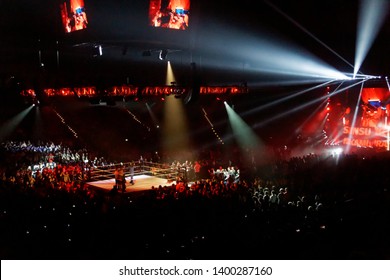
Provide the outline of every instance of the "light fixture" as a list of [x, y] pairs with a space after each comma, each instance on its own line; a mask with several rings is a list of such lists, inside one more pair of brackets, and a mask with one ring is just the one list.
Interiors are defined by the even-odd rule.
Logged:
[[164, 49], [160, 51], [159, 55], [159, 59], [161, 60], [165, 60], [167, 56], [168, 52], [168, 50], [166, 49]]
[[103, 52], [103, 49], [101, 45], [95, 45], [93, 49], [93, 56], [95, 57], [102, 56]]

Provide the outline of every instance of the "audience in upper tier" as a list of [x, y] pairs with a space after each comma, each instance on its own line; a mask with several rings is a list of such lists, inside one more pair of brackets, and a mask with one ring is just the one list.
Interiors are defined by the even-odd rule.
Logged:
[[239, 174], [239, 169], [248, 167], [227, 163], [218, 166], [206, 158], [196, 159], [198, 173], [195, 177], [195, 164], [184, 164], [194, 169], [193, 180], [180, 180], [164, 185], [154, 186], [148, 191], [127, 194], [98, 192], [88, 187], [89, 173], [95, 166], [110, 163], [86, 149], [74, 150], [61, 144], [49, 143], [34, 144], [30, 142], [5, 142], [1, 144], [0, 208], [0, 252], [2, 259], [217, 259], [388, 259], [390, 255], [389, 238], [390, 198], [389, 191], [390, 175], [387, 171], [390, 162], [390, 158], [377, 156], [363, 157], [355, 154], [343, 155], [309, 155], [278, 160], [252, 170], [251, 174]]

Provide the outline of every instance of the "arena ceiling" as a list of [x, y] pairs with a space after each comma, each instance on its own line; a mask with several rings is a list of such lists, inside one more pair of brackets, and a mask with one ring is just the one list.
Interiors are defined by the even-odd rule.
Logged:
[[[45, 83], [65, 83], [69, 82], [88, 83], [105, 80], [117, 83], [160, 84], [165, 81], [166, 62], [159, 59], [161, 50], [166, 50], [179, 82], [185, 84], [191, 80], [191, 64], [196, 66], [205, 84], [235, 84], [245, 81], [252, 85], [293, 83], [307, 78], [307, 72], [297, 73], [304, 64], [315, 61], [314, 67], [324, 67], [344, 73], [352, 73], [356, 55], [359, 30], [363, 28], [360, 23], [362, 16], [362, 1], [341, 0], [337, 1], [286, 1], [278, 0], [252, 1], [248, 0], [234, 1], [191, 1], [189, 26], [187, 30], [171, 30], [152, 27], [148, 25], [149, 0], [139, 1], [123, 0], [105, 1], [101, 0], [85, 1], [89, 24], [87, 29], [66, 34], [63, 29], [59, 7], [62, 1], [43, 0], [35, 1], [22, 0], [18, 1], [4, 0], [0, 2], [0, 31], [1, 36], [0, 51], [1, 77], [18, 76], [28, 84], [43, 79]], [[372, 18], [371, 34], [375, 33], [359, 70], [366, 75], [388, 75], [390, 66], [388, 54], [390, 27], [387, 8], [383, 12], [381, 23]], [[385, 3], [385, 0], [377, 0], [372, 2]], [[95, 52], [101, 47], [102, 55]]]

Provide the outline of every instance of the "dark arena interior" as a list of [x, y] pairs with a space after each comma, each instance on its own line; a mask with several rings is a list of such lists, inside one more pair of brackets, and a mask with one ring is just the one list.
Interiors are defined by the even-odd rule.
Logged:
[[0, 259], [73, 259], [77, 260], [190, 259], [238, 260], [253, 259], [296, 260], [390, 259], [390, 123], [389, 51], [390, 41], [389, 2], [384, 0], [298, 1], [266, 0], [256, 1], [156, 0], [58, 0], [20, 1], [2, 0], [0, 6]]

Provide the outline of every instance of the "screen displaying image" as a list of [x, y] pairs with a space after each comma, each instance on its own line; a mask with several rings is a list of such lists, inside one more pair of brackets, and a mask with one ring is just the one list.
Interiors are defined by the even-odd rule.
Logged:
[[190, 0], [150, 0], [149, 11], [149, 19], [150, 25], [154, 27], [184, 30], [188, 29], [190, 10]]
[[87, 16], [84, 4], [84, 0], [68, 0], [63, 2], [60, 6], [62, 23], [65, 31], [67, 33], [73, 32], [78, 30], [82, 30], [87, 28], [88, 24]]
[[[386, 149], [390, 147], [388, 126], [389, 128], [390, 108], [390, 93], [388, 88], [363, 88], [361, 91], [361, 99], [358, 107], [356, 107], [357, 112], [352, 109], [355, 107], [347, 107], [344, 113], [340, 114], [341, 119], [339, 120], [342, 124], [342, 132], [338, 133], [336, 132], [335, 135], [339, 135], [340, 144], [347, 145], [359, 148]], [[336, 125], [335, 127], [336, 131], [339, 128]]]

